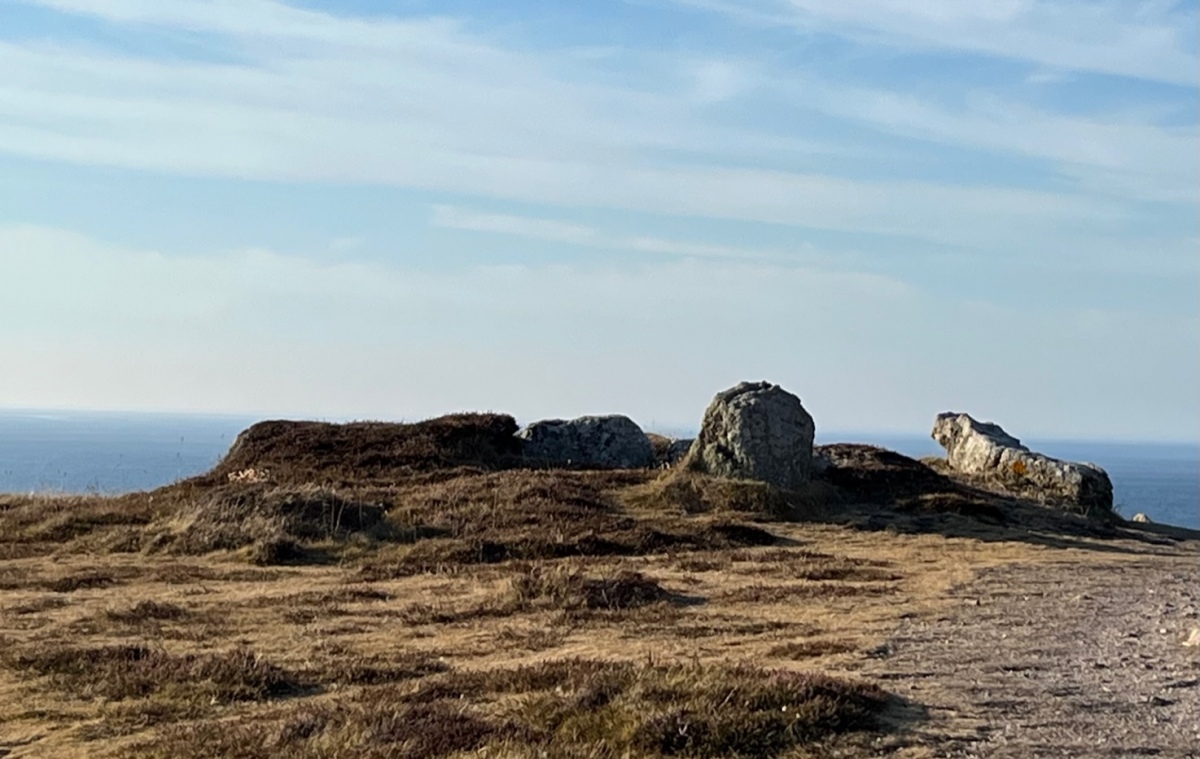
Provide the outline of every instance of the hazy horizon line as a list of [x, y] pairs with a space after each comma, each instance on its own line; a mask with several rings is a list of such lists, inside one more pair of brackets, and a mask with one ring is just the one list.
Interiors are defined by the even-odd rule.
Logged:
[[[372, 421], [394, 423], [411, 423], [435, 418], [444, 414], [417, 417], [372, 415], [270, 413], [200, 411], [116, 409], [71, 407], [12, 407], [0, 405], [0, 415], [21, 415], [33, 417], [51, 415], [109, 416], [210, 419], [215, 420], [222, 419], [252, 423], [274, 419], [343, 423], [359, 421]], [[1085, 437], [1056, 435], [1022, 434], [1005, 429], [1020, 440], [1033, 440], [1039, 443], [1066, 444], [1156, 445], [1200, 448], [1200, 438], [1153, 438], [1125, 436]], [[842, 428], [834, 426], [826, 430], [818, 425], [816, 437], [828, 440], [831, 436], [924, 439], [932, 440], [928, 431], [915, 429], [863, 428]], [[698, 433], [699, 426], [659, 423], [653, 419], [647, 424], [639, 423], [646, 432], [678, 437], [693, 436]], [[448, 410], [443, 413], [510, 413], [503, 410]], [[528, 422], [557, 417], [541, 417], [524, 421]]]

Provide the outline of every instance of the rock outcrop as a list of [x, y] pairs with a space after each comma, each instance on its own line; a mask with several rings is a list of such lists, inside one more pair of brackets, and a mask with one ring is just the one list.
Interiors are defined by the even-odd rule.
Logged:
[[693, 443], [685, 461], [686, 467], [716, 476], [761, 481], [783, 489], [795, 490], [810, 480], [813, 464], [814, 422], [797, 396], [776, 385], [766, 382], [744, 382], [716, 395], [705, 413], [699, 435]]
[[620, 415], [586, 416], [571, 420], [545, 420], [532, 423], [517, 433], [517, 438], [523, 442], [523, 449], [526, 459], [553, 466], [572, 466], [586, 468], [637, 468], [653, 466], [655, 458], [653, 447], [643, 430], [628, 417]]
[[969, 475], [987, 479], [1015, 492], [1053, 504], [1073, 506], [1086, 513], [1108, 513], [1112, 511], [1113, 495], [1111, 482], [1106, 472], [1093, 464], [1061, 461], [1030, 450], [996, 424], [977, 421], [967, 414], [950, 412], [938, 414], [931, 436], [946, 449], [948, 462], [953, 470]]

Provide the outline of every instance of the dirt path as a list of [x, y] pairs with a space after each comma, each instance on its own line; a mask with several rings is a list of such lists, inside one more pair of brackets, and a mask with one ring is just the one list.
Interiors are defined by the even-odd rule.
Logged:
[[977, 580], [952, 592], [959, 602], [952, 612], [934, 621], [908, 621], [864, 673], [881, 679], [894, 692], [926, 707], [929, 718], [912, 739], [944, 757], [1193, 757], [1200, 756], [1200, 650], [1181, 644], [1196, 623], [1200, 586], [1200, 567], [1194, 542], [1187, 550], [1165, 555], [1002, 567], [984, 570]]

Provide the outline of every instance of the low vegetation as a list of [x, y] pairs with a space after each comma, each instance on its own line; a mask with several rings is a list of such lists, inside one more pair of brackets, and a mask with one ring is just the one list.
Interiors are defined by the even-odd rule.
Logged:
[[[914, 729], [900, 699], [851, 674], [906, 616], [937, 608], [945, 589], [968, 578], [974, 566], [1031, 555], [1014, 517], [1024, 505], [957, 483], [922, 463], [859, 445], [830, 450], [833, 468], [804, 492], [782, 492], [761, 484], [725, 481], [682, 470], [578, 471], [522, 468], [511, 446], [515, 422], [503, 415], [460, 415], [409, 425], [265, 422], [246, 431], [213, 472], [153, 492], [114, 497], [0, 496], [0, 735], [40, 756], [249, 757], [741, 757], [757, 759], [872, 755]], [[1080, 540], [1096, 537], [1098, 529], [1065, 516], [1036, 524]]]

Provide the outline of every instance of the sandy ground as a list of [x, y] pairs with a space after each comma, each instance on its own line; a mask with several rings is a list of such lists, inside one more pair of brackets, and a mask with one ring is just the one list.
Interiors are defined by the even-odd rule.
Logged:
[[1097, 546], [1087, 557], [1059, 556], [1045, 562], [1005, 565], [981, 570], [976, 579], [951, 590], [955, 605], [936, 619], [907, 619], [863, 673], [920, 706], [927, 718], [913, 738], [944, 757], [1200, 757], [1200, 649], [1183, 644], [1196, 626], [1200, 581], [1200, 564], [1195, 541], [1167, 547], [1125, 543]]

